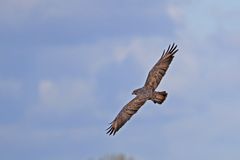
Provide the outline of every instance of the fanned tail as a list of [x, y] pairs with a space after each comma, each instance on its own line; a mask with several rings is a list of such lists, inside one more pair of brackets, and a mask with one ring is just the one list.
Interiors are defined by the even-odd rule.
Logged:
[[167, 93], [166, 91], [161, 91], [163, 92], [154, 92], [152, 97], [151, 100], [155, 103], [162, 104], [165, 100], [166, 99], [168, 94]]

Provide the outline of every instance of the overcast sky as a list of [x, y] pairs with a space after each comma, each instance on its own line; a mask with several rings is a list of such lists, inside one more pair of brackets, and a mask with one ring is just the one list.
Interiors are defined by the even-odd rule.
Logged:
[[[104, 155], [121, 153], [133, 157], [137, 160], [157, 159], [170, 160], [236, 160], [240, 159], [240, 95], [239, 91], [240, 85], [240, 23], [239, 19], [240, 11], [240, 2], [234, 0], [230, 1], [218, 0], [184, 0], [180, 1], [170, 0], [123, 0], [119, 1], [111, 0], [15, 0], [0, 0], [0, 160], [83, 160], [96, 159]], [[123, 106], [134, 97], [131, 94], [132, 90], [141, 87], [144, 83], [148, 72], [160, 57], [164, 48], [174, 42], [178, 45], [179, 50], [158, 90], [165, 90], [169, 93], [165, 102], [160, 106], [149, 102], [113, 137], [107, 136], [105, 130]]]

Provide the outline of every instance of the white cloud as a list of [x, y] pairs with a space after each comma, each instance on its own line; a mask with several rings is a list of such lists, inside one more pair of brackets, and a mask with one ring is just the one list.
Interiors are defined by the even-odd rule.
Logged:
[[[148, 37], [134, 37], [130, 39], [124, 41], [124, 43], [119, 42], [117, 46], [115, 46], [114, 56], [115, 54], [115, 59], [120, 62], [124, 60], [129, 57], [131, 57], [135, 59], [139, 64], [141, 67], [145, 67], [151, 65], [157, 61], [156, 59], [158, 59], [161, 55], [163, 51], [169, 44], [173, 43], [172, 41], [158, 36], [152, 36]], [[155, 62], [154, 60], [155, 58]]]
[[166, 7], [166, 11], [170, 17], [171, 17], [174, 22], [178, 23], [182, 23], [184, 20], [184, 15], [183, 17], [184, 12], [183, 12], [182, 8], [177, 5], [175, 5], [172, 3], [173, 4], [168, 4]]
[[93, 105], [97, 102], [94, 91], [94, 85], [93, 83], [77, 79], [71, 79], [65, 80], [67, 79], [63, 80], [41, 80], [38, 85], [38, 95], [39, 95], [37, 103], [28, 111], [27, 110], [27, 115], [31, 117], [33, 116], [48, 115], [52, 115], [67, 116], [72, 113], [77, 112], [88, 110], [92, 110], [93, 108], [86, 107], [89, 106], [95, 106]]

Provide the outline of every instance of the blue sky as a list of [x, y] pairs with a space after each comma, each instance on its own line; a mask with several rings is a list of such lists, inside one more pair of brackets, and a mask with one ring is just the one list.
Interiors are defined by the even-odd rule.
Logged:
[[[9, 0], [0, 2], [0, 135], [0, 159], [7, 160], [23, 159], [28, 160], [63, 160], [96, 159], [104, 155], [122, 153], [139, 160], [154, 159], [174, 160], [179, 159], [189, 160], [216, 159], [220, 160], [239, 159], [240, 135], [240, 105], [239, 92], [240, 84], [239, 59], [240, 41], [239, 37], [240, 31], [238, 17], [240, 13], [240, 2], [234, 1], [203, 1], [185, 0], [181, 1], [131, 0], [114, 1], [106, 0], [101, 1], [93, 0], [71, 0], [67, 1], [59, 0]], [[179, 47], [179, 51], [158, 90], [166, 90], [169, 94], [167, 99], [163, 105], [159, 106], [149, 102], [113, 137], [106, 136], [105, 130], [110, 122], [127, 102], [133, 98], [131, 94], [132, 90], [143, 85], [148, 72], [161, 55], [163, 50], [174, 41]]]

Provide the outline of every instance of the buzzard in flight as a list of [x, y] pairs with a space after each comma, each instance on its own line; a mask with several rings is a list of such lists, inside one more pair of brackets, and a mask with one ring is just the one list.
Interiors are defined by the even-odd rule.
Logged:
[[160, 59], [153, 67], [148, 74], [147, 80], [142, 88], [137, 89], [132, 92], [133, 95], [137, 96], [131, 100], [128, 104], [126, 104], [118, 114], [114, 120], [110, 123], [110, 127], [107, 130], [107, 134], [111, 135], [115, 135], [116, 132], [134, 115], [147, 100], [151, 100], [155, 103], [162, 104], [166, 98], [167, 96], [167, 92], [165, 91], [160, 91], [162, 92], [155, 91], [166, 72], [168, 68], [174, 57], [174, 54], [178, 51], [177, 47], [178, 46], [173, 43], [174, 44], [170, 45], [166, 51], [164, 50], [162, 55]]

